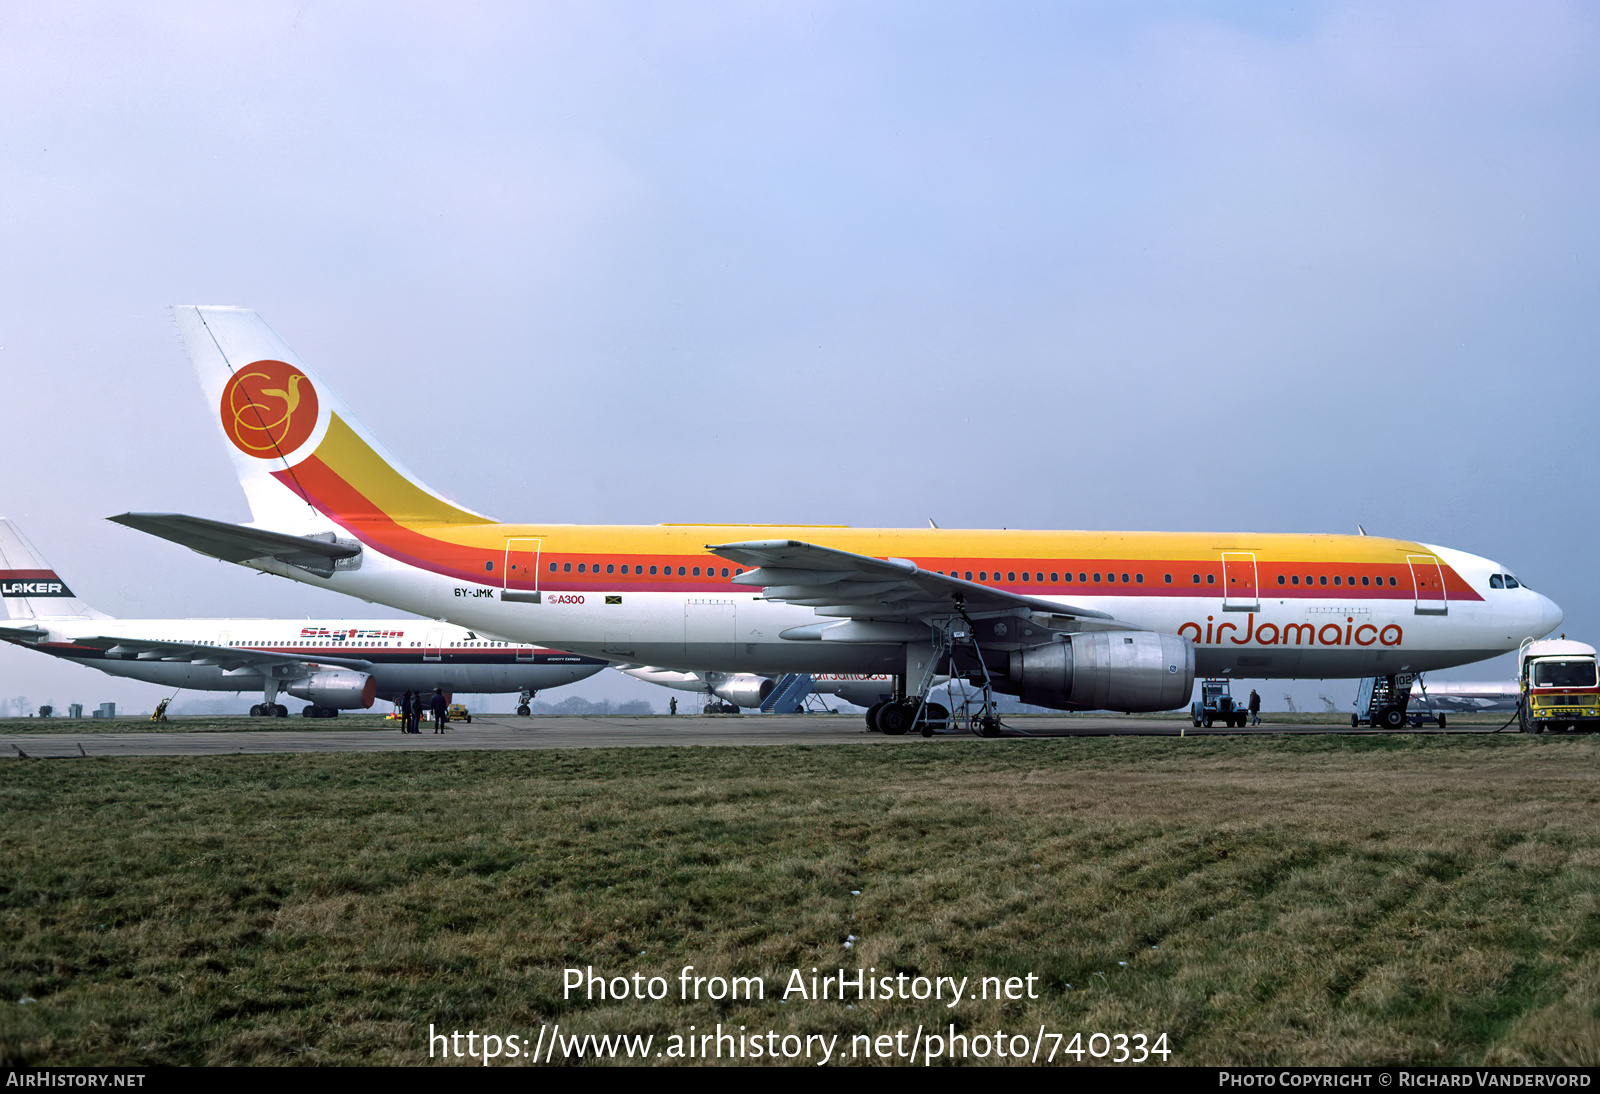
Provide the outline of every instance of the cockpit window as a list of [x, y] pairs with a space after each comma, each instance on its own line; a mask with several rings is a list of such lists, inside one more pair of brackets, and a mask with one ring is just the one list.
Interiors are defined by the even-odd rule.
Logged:
[[1507, 589], [1514, 589], [1519, 587], [1519, 583], [1513, 575], [1507, 574], [1505, 576], [1505, 584]]
[[1594, 661], [1540, 661], [1533, 664], [1534, 676], [1533, 687], [1583, 688], [1596, 686], [1596, 666]]
[[1500, 574], [1493, 574], [1490, 578], [1490, 589], [1505, 589], [1504, 577]]

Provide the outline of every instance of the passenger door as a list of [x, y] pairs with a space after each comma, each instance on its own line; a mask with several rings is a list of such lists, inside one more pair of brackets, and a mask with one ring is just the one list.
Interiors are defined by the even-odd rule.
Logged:
[[1436, 557], [1429, 555], [1408, 555], [1407, 559], [1413, 578], [1415, 593], [1415, 613], [1420, 614], [1430, 614], [1443, 615], [1449, 613], [1442, 566]]
[[540, 557], [543, 539], [532, 537], [507, 538], [502, 569], [502, 589], [501, 600], [506, 601], [515, 600], [537, 604], [541, 602], [540, 583]]
[[1223, 611], [1259, 611], [1259, 598], [1256, 555], [1252, 552], [1222, 552], [1224, 591]]

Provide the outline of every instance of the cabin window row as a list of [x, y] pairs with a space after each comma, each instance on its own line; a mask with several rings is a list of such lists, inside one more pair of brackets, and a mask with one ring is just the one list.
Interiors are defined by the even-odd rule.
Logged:
[[[1118, 583], [1118, 574], [1109, 572], [1093, 572], [1092, 583]], [[1020, 573], [1020, 582], [1025, 583], [1046, 583], [1045, 572], [1030, 573], [1025, 571]], [[1143, 584], [1146, 579], [1144, 573], [1122, 573], [1119, 580], [1123, 583]], [[968, 581], [974, 580], [974, 571], [950, 571], [947, 576], [958, 577]], [[1003, 575], [1003, 579], [1010, 582], [1018, 582], [1019, 572], [1009, 571]], [[976, 580], [981, 582], [991, 580], [990, 571], [977, 571]], [[1078, 583], [1090, 584], [1091, 573], [1079, 572]], [[1059, 583], [1062, 578], [1061, 572], [1052, 572], [1048, 575], [1050, 583]], [[1002, 572], [996, 571], [991, 575], [994, 581], [1002, 581]], [[1064, 575], [1066, 581], [1072, 582], [1072, 575], [1070, 571]], [[945, 575], [945, 571], [939, 569], [938, 574]], [[1171, 576], [1167, 574], [1167, 582], [1171, 583]]]
[[[1298, 585], [1302, 584], [1300, 575], [1290, 575], [1286, 576], [1281, 574], [1276, 578], [1279, 585]], [[1313, 576], [1306, 575], [1303, 582], [1307, 587], [1316, 584], [1326, 586], [1330, 584], [1329, 577], [1325, 574], [1314, 580]], [[1382, 587], [1385, 583], [1385, 578], [1381, 576], [1376, 577], [1362, 576], [1359, 583], [1363, 586], [1377, 585]], [[1344, 584], [1351, 586], [1357, 585], [1357, 579], [1354, 575], [1347, 578], [1337, 575], [1332, 578], [1332, 585], [1337, 586]], [[1387, 586], [1397, 586], [1397, 579], [1392, 576], [1387, 578]]]
[[[1119, 574], [1111, 572], [1078, 572], [1077, 584], [1119, 583]], [[1023, 572], [1019, 575], [1021, 583], [1045, 583], [1045, 572]], [[1331, 584], [1335, 586], [1357, 586], [1358, 577], [1337, 575], [1332, 578]], [[1193, 573], [1191, 579], [1193, 584], [1216, 585], [1216, 575]], [[1144, 573], [1121, 573], [1120, 583], [1144, 584]], [[1278, 585], [1302, 585], [1301, 575], [1278, 575]], [[1358, 578], [1360, 586], [1384, 585], [1386, 579], [1381, 576], [1373, 577], [1369, 575]], [[1307, 574], [1303, 584], [1329, 586], [1329, 576], [1315, 577]], [[1049, 583], [1057, 583], [1064, 577], [1069, 584], [1073, 579], [1073, 573], [1049, 572]], [[974, 580], [974, 571], [949, 571], [948, 575], [970, 581]], [[976, 581], [983, 582], [991, 580], [990, 571], [976, 571]], [[1003, 574], [1004, 581], [1013, 582], [1020, 580], [1018, 572], [1008, 571]], [[1164, 584], [1173, 585], [1173, 574], [1163, 574]], [[994, 571], [992, 577], [995, 582], [1002, 580], [1002, 572]], [[1392, 576], [1387, 578], [1387, 586], [1396, 586], [1398, 581]], [[940, 570], [941, 576], [947, 572]]]
[[[676, 576], [702, 576], [702, 566], [687, 567], [679, 565], [676, 569]], [[576, 563], [576, 572], [582, 574], [586, 573], [601, 574], [601, 564]], [[649, 565], [648, 575], [673, 576], [673, 566]], [[574, 571], [574, 564], [550, 562], [548, 572], [557, 573], [559, 564], [560, 572], [570, 573]], [[643, 564], [632, 565], [632, 575], [644, 575], [647, 569]], [[706, 566], [703, 575], [709, 577], [719, 576], [716, 567]], [[605, 574], [614, 574], [618, 572], [617, 564], [607, 563], [604, 570]], [[629, 563], [620, 566], [620, 575], [630, 574]], [[719, 575], [725, 578], [730, 576], [730, 568], [722, 567]], [[732, 568], [731, 574], [736, 576], [744, 572], [743, 568]]]

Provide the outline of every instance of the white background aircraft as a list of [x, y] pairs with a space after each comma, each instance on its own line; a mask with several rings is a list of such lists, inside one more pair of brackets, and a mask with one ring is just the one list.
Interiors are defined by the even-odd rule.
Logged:
[[409, 690], [428, 695], [437, 687], [448, 693], [532, 693], [581, 680], [606, 667], [604, 661], [555, 650], [488, 639], [452, 625], [418, 619], [306, 620], [258, 619], [172, 619], [118, 620], [85, 605], [10, 520], [0, 520], [0, 598], [7, 616], [0, 638], [22, 647], [91, 668], [177, 690], [260, 693], [262, 700], [250, 713], [287, 715], [284, 694], [306, 702], [306, 716], [328, 717], [340, 710], [366, 710], [378, 699], [393, 701]]
[[[704, 695], [708, 694], [743, 708], [759, 708], [776, 686], [778, 678], [750, 673], [691, 672], [647, 666], [617, 666], [627, 676], [665, 688]], [[810, 691], [820, 695], [835, 696], [847, 703], [865, 708], [892, 699], [895, 679], [889, 674], [866, 674], [820, 673], [812, 675]], [[943, 683], [946, 678], [938, 677], [935, 686]]]

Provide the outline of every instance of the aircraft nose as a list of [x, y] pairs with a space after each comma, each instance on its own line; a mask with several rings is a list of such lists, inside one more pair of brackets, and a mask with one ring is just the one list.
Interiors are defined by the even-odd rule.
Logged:
[[1536, 626], [1538, 636], [1542, 636], [1553, 631], [1560, 625], [1564, 618], [1563, 610], [1549, 598], [1541, 594], [1536, 594], [1535, 616], [1537, 621]]

